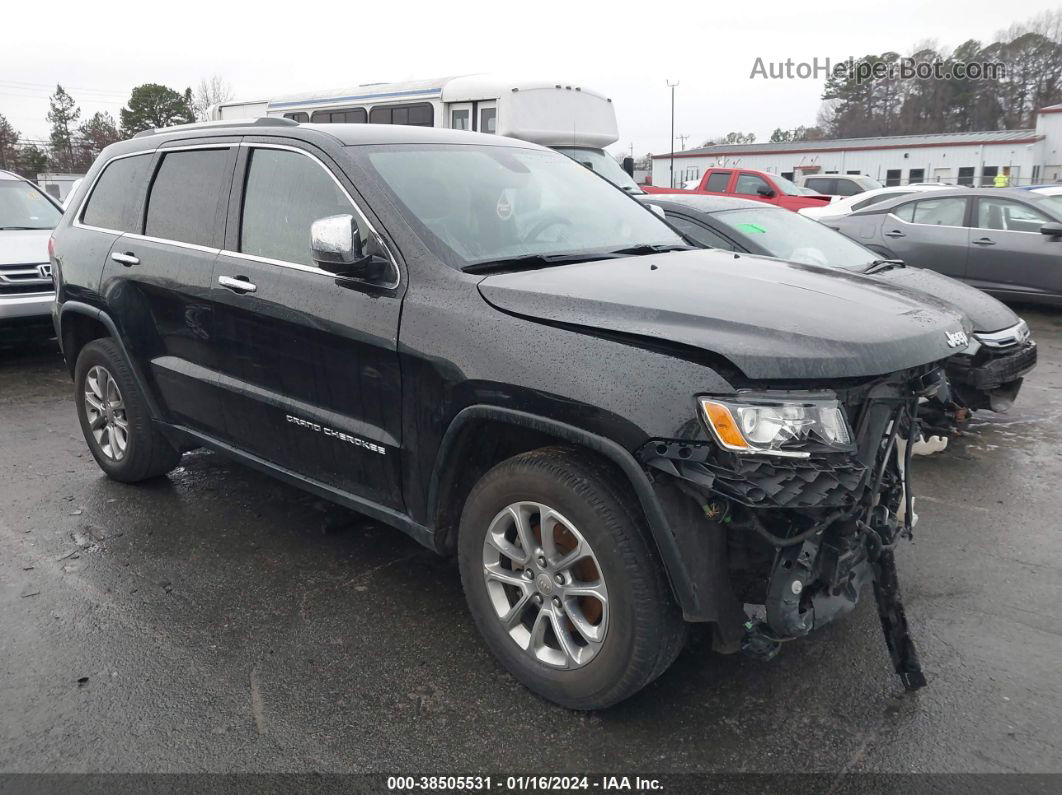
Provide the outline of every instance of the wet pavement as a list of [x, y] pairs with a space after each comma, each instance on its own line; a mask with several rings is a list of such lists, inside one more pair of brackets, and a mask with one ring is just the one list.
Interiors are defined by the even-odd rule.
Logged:
[[609, 711], [582, 715], [553, 706], [528, 693], [500, 668], [479, 640], [464, 605], [456, 567], [401, 535], [206, 452], [190, 453], [167, 479], [133, 488], [106, 480], [85, 448], [73, 409], [71, 383], [59, 356], [48, 347], [0, 355], [0, 771], [290, 772], [670, 772], [717, 771], [1062, 772], [1062, 314], [1024, 309], [1040, 345], [1040, 363], [1009, 416], [976, 419], [970, 434], [940, 456], [916, 461], [918, 538], [898, 554], [910, 622], [931, 684], [919, 693], [906, 696], [891, 670], [871, 598], [853, 614], [805, 640], [790, 643], [767, 665], [715, 654], [697, 637], [669, 672], [639, 695]]

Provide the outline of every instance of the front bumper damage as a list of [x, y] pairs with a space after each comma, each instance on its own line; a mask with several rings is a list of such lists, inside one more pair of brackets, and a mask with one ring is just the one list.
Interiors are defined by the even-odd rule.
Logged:
[[1024, 376], [1036, 367], [1038, 355], [1036, 343], [1026, 339], [1004, 346], [976, 345], [970, 350], [950, 358], [946, 363], [948, 386], [932, 399], [925, 403], [920, 413], [925, 435], [953, 436], [958, 434], [969, 420], [973, 410], [988, 410], [1001, 413], [1006, 412], [1013, 404], [1021, 388]]
[[920, 435], [919, 405], [945, 387], [941, 369], [929, 366], [833, 391], [845, 409], [857, 443], [854, 453], [821, 453], [805, 459], [785, 459], [759, 454], [724, 452], [700, 427], [686, 426], [685, 438], [651, 441], [638, 452], [692, 568], [699, 572], [701, 615], [686, 618], [713, 622], [716, 649], [726, 652], [741, 651], [760, 658], [772, 658], [785, 640], [804, 636], [854, 609], [867, 584], [872, 586], [882, 627], [895, 671], [909, 690], [926, 684], [909, 631], [898, 586], [894, 550], [901, 537], [912, 537], [915, 521], [910, 471], [912, 443]]

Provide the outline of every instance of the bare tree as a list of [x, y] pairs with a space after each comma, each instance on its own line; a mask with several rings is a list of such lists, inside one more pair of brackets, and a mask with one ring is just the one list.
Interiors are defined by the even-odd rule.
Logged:
[[192, 108], [197, 121], [204, 121], [208, 119], [209, 109], [214, 105], [230, 101], [233, 97], [232, 86], [219, 75], [212, 75], [211, 77], [201, 79], [193, 94], [192, 103]]

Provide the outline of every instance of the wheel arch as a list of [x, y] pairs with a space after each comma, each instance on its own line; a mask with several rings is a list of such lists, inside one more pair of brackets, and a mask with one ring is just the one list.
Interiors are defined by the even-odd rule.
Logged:
[[[697, 600], [690, 575], [670, 527], [664, 510], [647, 474], [631, 453], [614, 441], [562, 422], [517, 410], [487, 405], [473, 405], [460, 411], [450, 423], [439, 447], [428, 490], [428, 514], [435, 529], [435, 543], [440, 552], [452, 551], [455, 545], [460, 514], [472, 485], [489, 469], [507, 457], [560, 442], [574, 445], [609, 463], [615, 473], [630, 485], [646, 520], [651, 542], [663, 565], [674, 596], [684, 610], [696, 604]], [[476, 455], [485, 436], [481, 431], [499, 428], [508, 429], [504, 441], [492, 456], [481, 457]]]
[[134, 376], [148, 406], [152, 419], [157, 419], [161, 416], [153, 394], [148, 388], [142, 373], [128, 352], [115, 323], [103, 309], [77, 301], [65, 301], [59, 309], [58, 337], [61, 349], [71, 376], [73, 376], [78, 356], [83, 348], [95, 339], [110, 338], [114, 340]]

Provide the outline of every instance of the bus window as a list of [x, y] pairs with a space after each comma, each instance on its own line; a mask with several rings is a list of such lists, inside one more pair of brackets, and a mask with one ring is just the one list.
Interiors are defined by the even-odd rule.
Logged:
[[311, 120], [315, 123], [367, 123], [367, 114], [365, 108], [349, 108], [345, 109], [315, 111]]
[[290, 119], [298, 123], [305, 123], [309, 121], [309, 117], [307, 113], [303, 112], [284, 113], [284, 118]]
[[372, 108], [370, 115], [370, 122], [374, 124], [399, 124], [417, 126], [434, 126], [434, 107], [429, 103], [416, 103], [403, 105], [385, 105]]

